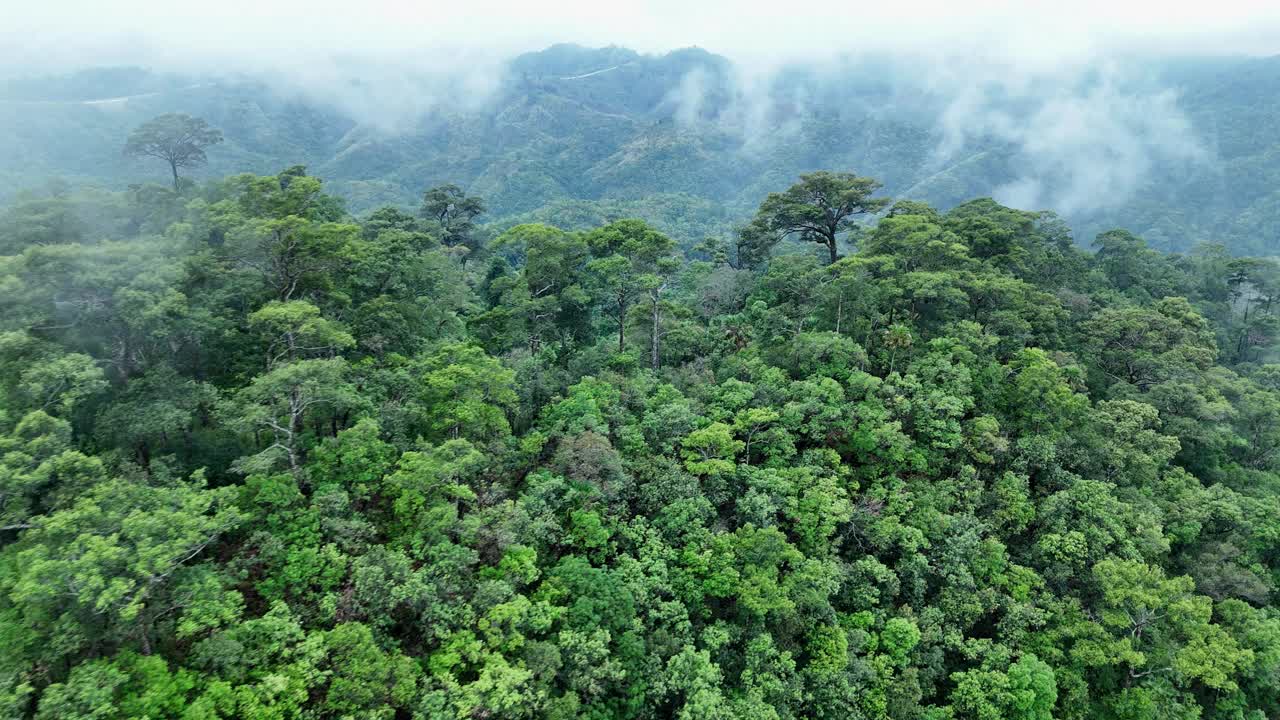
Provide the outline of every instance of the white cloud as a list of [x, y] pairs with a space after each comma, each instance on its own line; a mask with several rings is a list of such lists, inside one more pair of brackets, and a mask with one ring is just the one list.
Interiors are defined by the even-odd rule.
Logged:
[[733, 0], [659, 0], [609, 3], [596, 0], [562, 0], [555, 2], [404, 0], [221, 0], [197, 4], [164, 0], [54, 0], [47, 2], [15, 0], [7, 7], [0, 32], [0, 62], [17, 65], [136, 61], [181, 63], [201, 59], [241, 65], [281, 62], [293, 57], [340, 52], [510, 53], [565, 41], [594, 45], [619, 44], [650, 52], [695, 45], [740, 58], [772, 61], [870, 51], [930, 53], [940, 48], [953, 52], [1011, 57], [1028, 64], [1051, 64], [1101, 51], [1225, 52], [1280, 53], [1280, 4], [1272, 0], [1164, 1], [926, 0], [898, 3], [817, 0], [803, 4]]
[[1117, 63], [1100, 62], [1085, 68], [1023, 73], [973, 64], [964, 68], [969, 81], [953, 85], [951, 90], [938, 89], [948, 102], [937, 123], [942, 138], [935, 152], [940, 166], [962, 158], [966, 149], [983, 140], [996, 140], [1012, 148], [1017, 176], [991, 192], [997, 200], [1012, 206], [1026, 208], [1052, 208], [1068, 214], [1087, 209], [1110, 208], [1124, 203], [1149, 179], [1157, 166], [1213, 163], [1214, 158], [1178, 104], [1178, 97], [1172, 90], [1156, 87]]

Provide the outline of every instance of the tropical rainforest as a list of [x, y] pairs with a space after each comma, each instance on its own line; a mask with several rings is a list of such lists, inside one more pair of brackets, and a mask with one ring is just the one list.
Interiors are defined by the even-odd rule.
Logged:
[[36, 720], [524, 719], [1267, 720], [1280, 712], [1280, 264], [1207, 243], [1170, 255], [1123, 229], [1079, 239], [1061, 217], [976, 198], [942, 210], [842, 168], [799, 174], [762, 193], [736, 229], [690, 239], [625, 215], [585, 227], [581, 217], [493, 223], [488, 197], [451, 183], [421, 188], [417, 203], [356, 211], [303, 166], [196, 181], [190, 173], [226, 147], [217, 123], [171, 112], [114, 139], [156, 179], [113, 191], [57, 183], [19, 198], [0, 216], [0, 716]]

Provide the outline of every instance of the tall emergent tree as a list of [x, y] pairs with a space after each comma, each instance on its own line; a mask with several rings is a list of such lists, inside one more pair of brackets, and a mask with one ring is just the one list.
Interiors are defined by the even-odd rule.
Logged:
[[178, 168], [199, 166], [207, 161], [205, 148], [221, 142], [223, 138], [220, 131], [211, 127], [202, 119], [179, 113], [171, 113], [161, 115], [141, 125], [132, 132], [123, 150], [127, 155], [153, 157], [163, 160], [170, 165], [175, 191], [179, 182]]
[[837, 243], [838, 236], [852, 228], [852, 218], [857, 215], [877, 212], [888, 204], [889, 199], [870, 197], [882, 184], [877, 180], [848, 173], [836, 173], [821, 171], [802, 175], [797, 183], [783, 193], [770, 193], [762, 203], [752, 227], [769, 229], [777, 240], [790, 235], [797, 235], [803, 240], [822, 243], [828, 248], [832, 264], [838, 259]]
[[618, 352], [625, 351], [625, 330], [628, 311], [642, 293], [650, 293], [654, 333], [651, 338], [653, 358], [656, 366], [661, 291], [665, 286], [664, 276], [672, 274], [673, 268], [668, 260], [675, 246], [675, 242], [638, 219], [624, 219], [612, 223], [588, 234], [586, 238], [589, 249], [595, 259], [588, 263], [587, 269], [592, 275], [598, 291], [618, 329]]
[[424, 194], [420, 215], [436, 224], [439, 230], [441, 243], [450, 247], [464, 246], [475, 250], [471, 243], [476, 217], [484, 213], [486, 208], [481, 198], [467, 195], [461, 188], [453, 184], [447, 184], [429, 189]]

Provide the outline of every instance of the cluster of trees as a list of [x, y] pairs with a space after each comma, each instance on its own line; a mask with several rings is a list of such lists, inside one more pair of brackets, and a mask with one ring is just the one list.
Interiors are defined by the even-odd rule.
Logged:
[[[684, 247], [641, 221], [621, 219], [582, 233], [529, 223], [496, 234], [481, 224], [485, 204], [452, 185], [428, 191], [417, 214], [388, 206], [356, 219], [301, 166], [277, 174], [135, 189], [112, 200], [124, 223], [70, 235], [35, 221], [0, 240], [0, 625], [0, 716], [46, 720], [359, 718], [1016, 719], [1080, 718], [1264, 720], [1280, 713], [1280, 368], [1275, 358], [1280, 267], [1207, 245], [1186, 256], [1160, 254], [1123, 230], [1098, 237], [1098, 253], [1079, 251], [1061, 220], [977, 199], [944, 213], [917, 202], [877, 199], [872, 179], [818, 172], [768, 199], [739, 234]], [[27, 206], [7, 218], [45, 217]]]

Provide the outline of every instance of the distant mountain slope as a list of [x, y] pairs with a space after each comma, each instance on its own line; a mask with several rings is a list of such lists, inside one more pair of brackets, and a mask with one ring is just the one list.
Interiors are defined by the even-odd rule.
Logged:
[[0, 200], [56, 176], [72, 182], [116, 186], [160, 178], [160, 169], [120, 156], [129, 129], [161, 112], [181, 111], [204, 117], [227, 136], [199, 175], [270, 171], [301, 162], [349, 198], [357, 213], [385, 203], [412, 205], [425, 186], [454, 181], [487, 198], [493, 219], [581, 217], [593, 224], [620, 213], [639, 214], [679, 234], [723, 232], [747, 215], [767, 192], [787, 186], [798, 173], [821, 168], [852, 170], [882, 179], [889, 195], [920, 198], [946, 208], [974, 196], [996, 195], [1007, 202], [1063, 211], [1083, 241], [1112, 226], [1127, 227], [1162, 248], [1184, 249], [1200, 241], [1221, 241], [1244, 253], [1280, 252], [1280, 59], [1172, 61], [1144, 68], [1145, 83], [1123, 88], [1104, 78], [1043, 97], [984, 91], [976, 105], [957, 90], [938, 90], [911, 69], [883, 60], [829, 68], [794, 67], [764, 79], [750, 77], [726, 59], [696, 48], [654, 56], [616, 47], [593, 49], [562, 45], [514, 58], [493, 94], [478, 105], [443, 104], [416, 121], [390, 129], [343, 111], [320, 95], [287, 91], [260, 81], [167, 76], [134, 69], [98, 69], [66, 77], [11, 82], [0, 91]]

